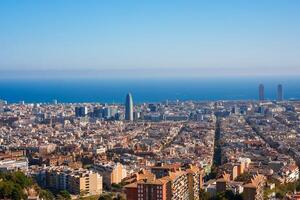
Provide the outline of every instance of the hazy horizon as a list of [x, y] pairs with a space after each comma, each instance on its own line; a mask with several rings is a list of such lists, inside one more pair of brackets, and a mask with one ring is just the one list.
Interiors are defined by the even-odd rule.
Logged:
[[134, 79], [132, 80], [141, 79], [195, 79], [199, 78], [204, 79], [215, 79], [213, 78], [229, 79], [233, 78], [236, 79], [240, 78], [261, 79], [261, 80], [268, 79], [275, 79], [282, 80], [290, 78], [298, 78], [299, 76], [297, 72], [298, 69], [294, 68], [289, 71], [281, 72], [274, 72], [274, 69], [268, 69], [266, 70], [258, 69], [254, 72], [249, 70], [243, 70], [236, 68], [221, 69], [215, 68], [204, 68], [200, 69], [196, 68], [190, 68], [182, 69], [178, 68], [168, 69], [161, 68], [143, 69], [124, 69], [113, 69], [73, 69], [75, 70], [67, 69], [55, 70], [51, 69], [33, 70], [0, 70], [0, 78], [3, 79], [73, 79], [111, 79], [109, 80], [120, 79], [127, 80]]
[[300, 81], [298, 77], [288, 78], [280, 77], [240, 78], [228, 78], [169, 78], [133, 78], [129, 79], [123, 78], [112, 79], [98, 78], [59, 78], [47, 79], [41, 78], [19, 79], [0, 79], [0, 98], [8, 101], [9, 103], [14, 102], [18, 102], [23, 100], [28, 103], [52, 102], [53, 99], [57, 99], [60, 102], [70, 102], [74, 103], [91, 102], [111, 103], [115, 102], [124, 104], [125, 96], [128, 92], [131, 92], [135, 103], [152, 102], [160, 102], [166, 100], [184, 100], [206, 101], [229, 100], [258, 100], [258, 84], [263, 83], [265, 87], [265, 93], [266, 99], [272, 100], [276, 99], [277, 91], [277, 84], [283, 84], [284, 97], [286, 100], [291, 99], [300, 99]]

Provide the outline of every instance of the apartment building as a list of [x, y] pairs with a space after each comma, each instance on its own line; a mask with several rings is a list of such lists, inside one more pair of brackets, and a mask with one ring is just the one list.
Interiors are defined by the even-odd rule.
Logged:
[[28, 162], [27, 158], [22, 158], [24, 159], [14, 160], [8, 159], [0, 161], [0, 171], [4, 172], [11, 171], [22, 171], [26, 173], [28, 170]]
[[284, 178], [286, 183], [294, 182], [298, 180], [299, 178], [299, 169], [297, 165], [293, 164], [294, 165], [290, 165], [283, 167], [282, 171], [280, 175]]
[[48, 167], [40, 170], [36, 176], [38, 183], [43, 187], [48, 188], [53, 191], [66, 190], [72, 194], [78, 195], [80, 194], [87, 195], [98, 195], [102, 193], [102, 177], [97, 173], [84, 169], [73, 169], [68, 167], [62, 166], [64, 167]]
[[113, 183], [117, 184], [121, 182], [124, 177], [125, 179], [126, 175], [126, 170], [123, 166], [122, 164], [118, 163], [108, 162], [110, 163], [98, 163], [93, 165], [93, 170], [100, 174], [103, 178], [103, 182], [107, 188], [110, 188]]
[[[164, 166], [155, 166], [151, 168], [151, 172], [156, 173], [154, 174], [147, 171], [143, 170], [139, 173], [132, 176], [125, 180], [132, 183], [125, 186], [125, 190], [126, 196], [128, 200], [193, 200], [199, 200], [199, 194], [203, 184], [202, 180], [203, 174], [203, 170], [200, 170], [198, 167], [190, 165], [185, 166], [173, 165], [175, 166], [168, 165]], [[132, 180], [137, 180], [134, 182], [130, 181]]]

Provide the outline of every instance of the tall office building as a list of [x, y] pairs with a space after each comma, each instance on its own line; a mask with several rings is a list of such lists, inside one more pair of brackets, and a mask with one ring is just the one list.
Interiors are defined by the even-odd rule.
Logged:
[[259, 99], [260, 101], [264, 101], [265, 100], [264, 93], [264, 86], [265, 85], [261, 84], [259, 86]]
[[277, 101], [283, 101], [283, 88], [281, 84], [280, 83], [277, 87]]
[[56, 106], [58, 102], [55, 98], [53, 101], [54, 106], [55, 104]]
[[129, 92], [126, 97], [125, 108], [125, 120], [133, 121], [133, 101], [132, 96]]
[[75, 116], [78, 117], [85, 117], [88, 113], [88, 108], [86, 106], [83, 106], [79, 107], [75, 107]]

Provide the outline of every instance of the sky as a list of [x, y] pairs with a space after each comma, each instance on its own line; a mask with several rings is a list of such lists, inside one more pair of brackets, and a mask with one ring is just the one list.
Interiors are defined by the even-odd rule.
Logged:
[[300, 75], [300, 0], [294, 0], [163, 0], [25, 0], [0, 0], [0, 77], [67, 76], [144, 77], [168, 77], [233, 76], [263, 76]]

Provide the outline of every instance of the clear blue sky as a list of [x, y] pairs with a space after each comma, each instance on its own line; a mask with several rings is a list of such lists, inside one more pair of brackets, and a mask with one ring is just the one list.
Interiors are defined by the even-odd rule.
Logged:
[[96, 73], [103, 73], [110, 77], [116, 74], [127, 76], [134, 73], [139, 76], [166, 75], [174, 76], [187, 75], [256, 75], [300, 75], [300, 0], [199, 0], [195, 1], [183, 0], [20, 0], [0, 0], [0, 72], [10, 74], [28, 71], [54, 71]]

